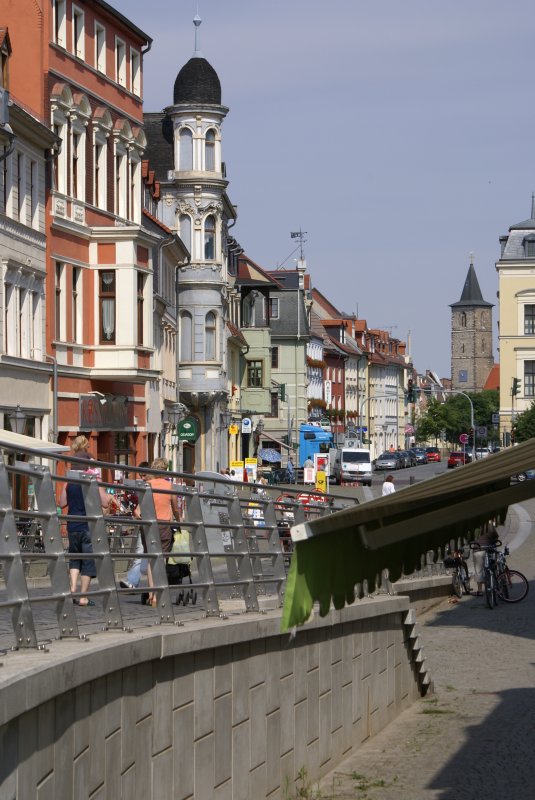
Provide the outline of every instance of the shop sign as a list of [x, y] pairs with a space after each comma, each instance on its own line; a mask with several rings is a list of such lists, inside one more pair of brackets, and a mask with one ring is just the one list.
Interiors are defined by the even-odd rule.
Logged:
[[128, 425], [128, 402], [124, 396], [119, 396], [107, 395], [103, 396], [97, 395], [81, 395], [79, 403], [79, 415], [80, 419], [79, 426], [80, 430], [124, 430]]
[[229, 427], [229, 434], [232, 435], [237, 435], [239, 432], [239, 427], [238, 425], [233, 423]]
[[198, 432], [197, 423], [194, 418], [188, 417], [177, 424], [177, 432], [179, 441], [194, 442], [198, 439]]
[[242, 434], [252, 433], [252, 420], [249, 418], [243, 418], [241, 424], [241, 426]]
[[256, 483], [257, 477], [257, 472], [258, 462], [256, 458], [245, 458], [245, 469], [247, 476], [247, 480], [250, 482]]
[[244, 465], [244, 461], [231, 461], [230, 463], [231, 479], [238, 481], [243, 481]]

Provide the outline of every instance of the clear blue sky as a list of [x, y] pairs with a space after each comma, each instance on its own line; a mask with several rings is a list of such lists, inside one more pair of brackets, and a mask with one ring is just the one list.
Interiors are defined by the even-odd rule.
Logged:
[[228, 191], [240, 214], [234, 233], [250, 257], [266, 268], [276, 268], [292, 251], [291, 230], [307, 230], [306, 259], [314, 284], [342, 310], [366, 319], [370, 327], [392, 328], [392, 334], [405, 340], [411, 330], [413, 361], [420, 372], [430, 367], [444, 377], [450, 374], [450, 303], [459, 300], [472, 252], [484, 299], [496, 304], [499, 237], [512, 224], [530, 217], [535, 129], [534, 74], [535, 9], [529, 0], [346, 0], [181, 0], [111, 0], [112, 4], [155, 40], [145, 60], [145, 109], [152, 112], [171, 104], [175, 75], [193, 53], [194, 31], [191, 20], [198, 9], [202, 19], [200, 47], [221, 78], [223, 103], [231, 108], [223, 129], [223, 154], [230, 183]]

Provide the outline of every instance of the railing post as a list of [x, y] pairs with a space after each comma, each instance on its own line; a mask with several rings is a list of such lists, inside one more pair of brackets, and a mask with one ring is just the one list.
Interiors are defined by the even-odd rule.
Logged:
[[0, 465], [0, 556], [3, 560], [7, 599], [7, 605], [12, 607], [12, 624], [16, 648], [34, 648], [38, 646], [35, 626], [26, 579], [24, 573], [24, 566], [18, 542], [15, 518], [12, 506], [11, 493], [5, 466], [2, 459]]

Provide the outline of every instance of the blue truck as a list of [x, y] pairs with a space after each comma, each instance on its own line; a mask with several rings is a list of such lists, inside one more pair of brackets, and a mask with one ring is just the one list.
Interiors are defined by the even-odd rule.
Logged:
[[331, 431], [327, 431], [318, 425], [308, 424], [301, 424], [299, 431], [299, 467], [303, 467], [306, 460], [310, 459], [314, 462], [314, 454], [328, 454], [333, 446], [333, 435]]

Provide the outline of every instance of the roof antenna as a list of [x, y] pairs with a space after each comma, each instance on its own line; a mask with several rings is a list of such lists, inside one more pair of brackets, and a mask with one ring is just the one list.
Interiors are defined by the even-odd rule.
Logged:
[[199, 28], [202, 22], [202, 20], [197, 11], [197, 12], [193, 20], [193, 23], [195, 27], [195, 50], [193, 56], [195, 58], [202, 58], [203, 55], [200, 49], [200, 33]]
[[531, 215], [531, 219], [535, 219], [535, 193], [533, 192], [532, 191], [532, 196]]

